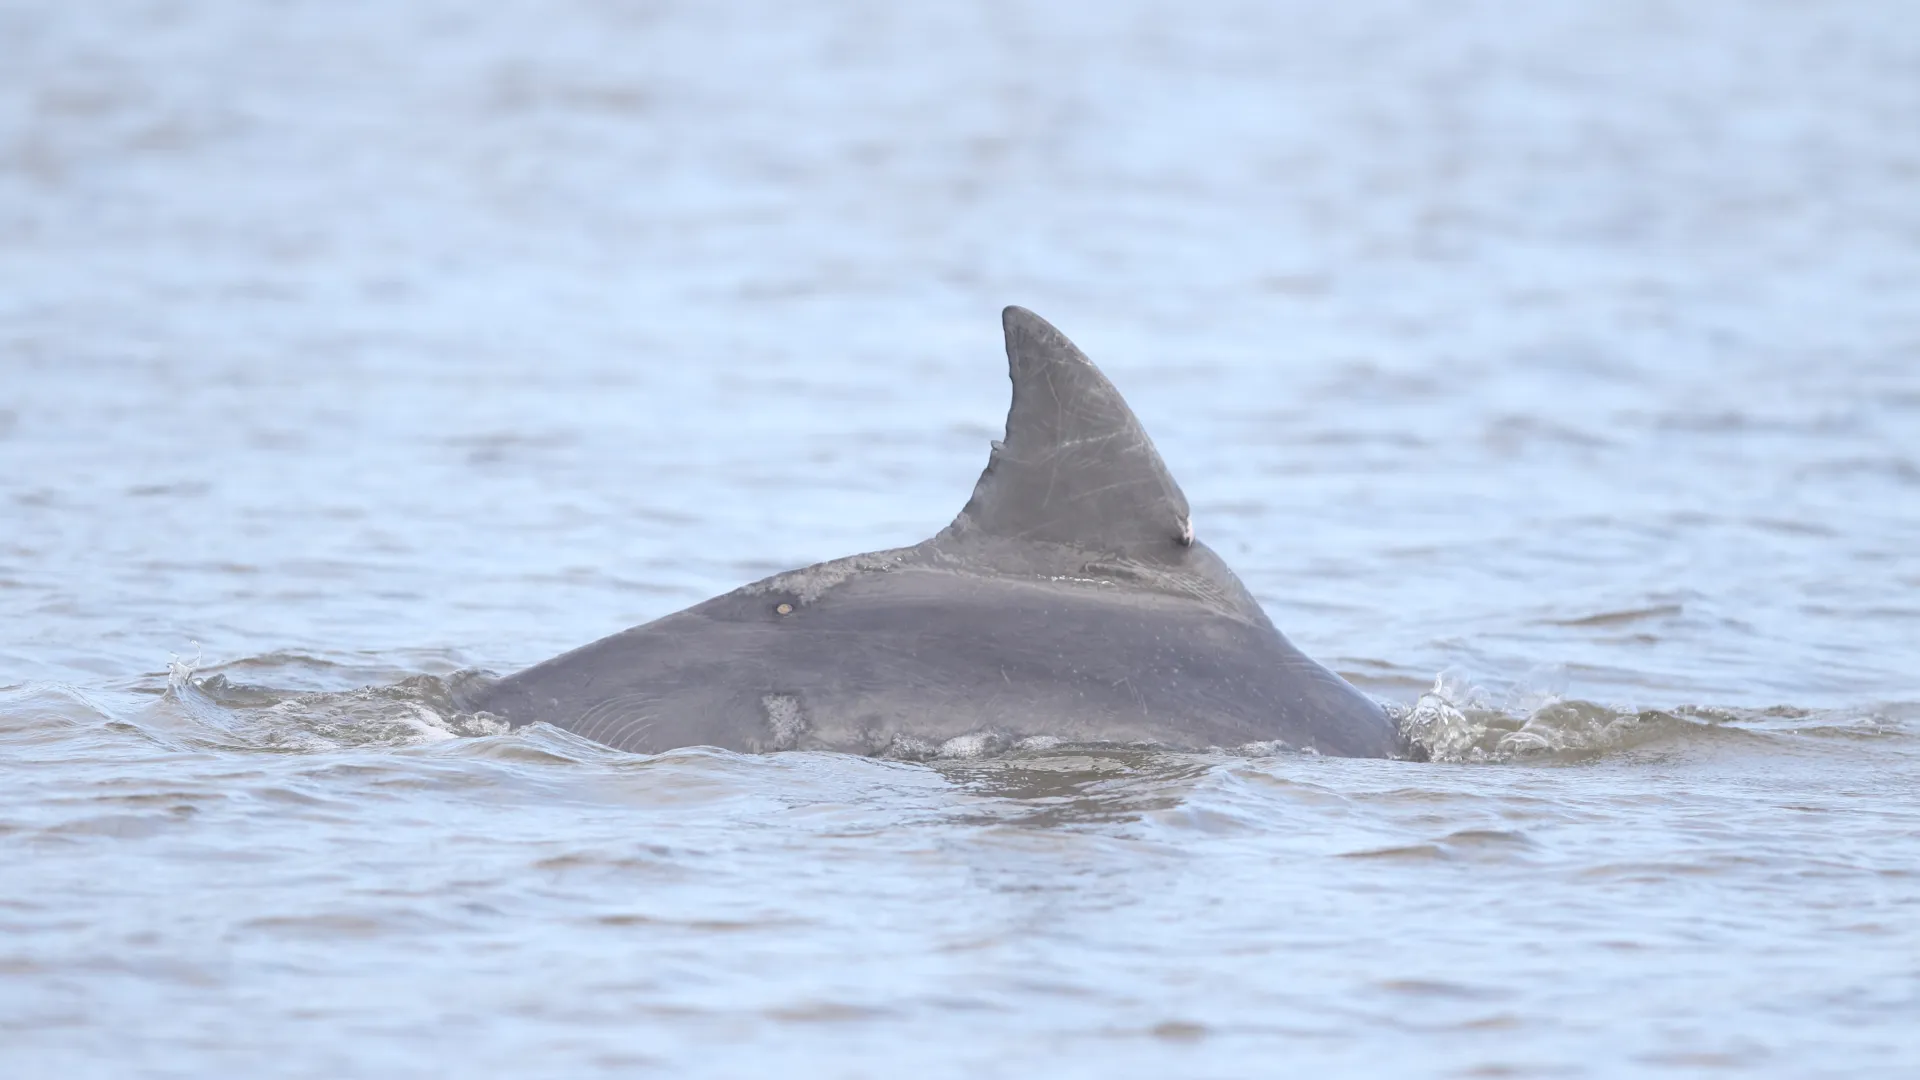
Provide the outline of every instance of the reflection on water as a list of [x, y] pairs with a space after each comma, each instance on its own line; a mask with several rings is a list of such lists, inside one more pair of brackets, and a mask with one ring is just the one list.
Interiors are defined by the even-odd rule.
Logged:
[[[1341, 4], [447, 4], [400, 5], [43, 5], [0, 8], [0, 866], [0, 1071], [10, 1075], [722, 1074], [1259, 1075], [1281, 1059], [1298, 1073], [1537, 1075], [1737, 1069], [1780, 1074], [1908, 1075], [1917, 1043], [1920, 648], [1920, 199], [1920, 51], [1908, 5], [1607, 2], [1448, 9], [1402, 0]], [[1198, 532], [1230, 561], [1294, 640], [1397, 710], [1411, 761], [1065, 746], [914, 763], [825, 755], [619, 754], [544, 726], [510, 733], [454, 711], [455, 690], [787, 567], [922, 539], [959, 509], [1007, 407], [996, 311], [1011, 302], [1056, 320], [1115, 377], [1190, 497]]]

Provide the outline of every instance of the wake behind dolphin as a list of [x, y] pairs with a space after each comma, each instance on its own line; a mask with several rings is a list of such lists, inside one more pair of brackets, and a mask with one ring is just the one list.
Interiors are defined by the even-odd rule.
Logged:
[[1196, 749], [1274, 743], [1341, 756], [1388, 756], [1397, 750], [1395, 727], [1378, 704], [1292, 646], [1224, 562], [1194, 536], [1185, 497], [1117, 389], [1062, 333], [1028, 310], [1009, 306], [1002, 315], [1014, 394], [1004, 440], [997, 443], [969, 501], [946, 530], [912, 547], [856, 555], [774, 576], [590, 644], [469, 692], [462, 706], [522, 725], [543, 721], [619, 749], [647, 753], [700, 744], [753, 753], [797, 748], [921, 757], [943, 746], [1009, 744], [1029, 738]]

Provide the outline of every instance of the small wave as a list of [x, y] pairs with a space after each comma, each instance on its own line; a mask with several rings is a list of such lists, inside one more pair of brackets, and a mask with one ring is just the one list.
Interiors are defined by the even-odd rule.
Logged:
[[72, 730], [92, 728], [115, 722], [113, 711], [94, 701], [83, 691], [70, 686], [41, 684], [24, 684], [16, 686], [0, 687], [0, 740], [18, 745], [62, 739]]
[[1657, 744], [1716, 737], [1752, 738], [1791, 737], [1866, 739], [1908, 734], [1920, 718], [1920, 706], [1894, 705], [1861, 710], [1812, 710], [1783, 706], [1764, 709], [1744, 709], [1688, 704], [1667, 709], [1625, 709], [1564, 697], [1564, 677], [1530, 677], [1502, 702], [1459, 672], [1451, 669], [1437, 675], [1433, 686], [1410, 707], [1391, 706], [1412, 759], [1448, 763], [1497, 763], [1529, 759], [1584, 760]]
[[455, 704], [462, 684], [483, 674], [463, 671], [449, 676], [414, 675], [390, 684], [343, 691], [302, 691], [235, 682], [222, 673], [196, 679], [193, 664], [176, 658], [169, 668], [167, 687], [153, 713], [161, 719], [188, 722], [191, 737], [225, 748], [293, 752], [313, 752], [353, 747], [394, 747], [505, 733], [505, 722], [460, 711]]
[[950, 759], [929, 763], [943, 776], [978, 799], [962, 817], [975, 822], [1045, 827], [1135, 820], [1151, 812], [1180, 813], [1193, 788], [1230, 759], [1214, 755], [1105, 744], [1059, 744], [1047, 747], [1018, 749], [990, 758]]

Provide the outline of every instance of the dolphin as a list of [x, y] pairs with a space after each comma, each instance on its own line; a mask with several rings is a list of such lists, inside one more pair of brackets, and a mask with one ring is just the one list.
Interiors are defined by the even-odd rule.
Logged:
[[1002, 315], [1013, 393], [1006, 429], [968, 501], [948, 527], [915, 546], [859, 554], [775, 575], [461, 693], [459, 706], [520, 726], [542, 721], [618, 749], [649, 754], [698, 744], [745, 752], [809, 749], [909, 758], [964, 754], [1018, 745], [1124, 744], [1193, 749], [1280, 745], [1329, 755], [1384, 757], [1400, 751], [1395, 725], [1376, 702], [1290, 644], [1220, 556], [1195, 537], [1185, 496], [1115, 386], [1060, 331], [1025, 308], [1007, 307]]

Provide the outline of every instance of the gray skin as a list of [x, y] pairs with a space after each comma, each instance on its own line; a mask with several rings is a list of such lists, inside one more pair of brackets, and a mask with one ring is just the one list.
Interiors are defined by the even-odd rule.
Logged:
[[543, 721], [621, 750], [649, 753], [698, 744], [750, 752], [815, 749], [909, 757], [1003, 745], [1039, 735], [1073, 743], [1148, 744], [1193, 749], [1275, 742], [1332, 755], [1381, 757], [1399, 751], [1395, 727], [1379, 705], [1296, 649], [1277, 629], [1227, 565], [1192, 533], [1187, 501], [1116, 388], [1064, 335], [1030, 311], [1010, 306], [1003, 315], [1014, 395], [1006, 429], [966, 506], [943, 532], [916, 546], [853, 556], [777, 575], [590, 644], [464, 694], [461, 706], [521, 725]]

